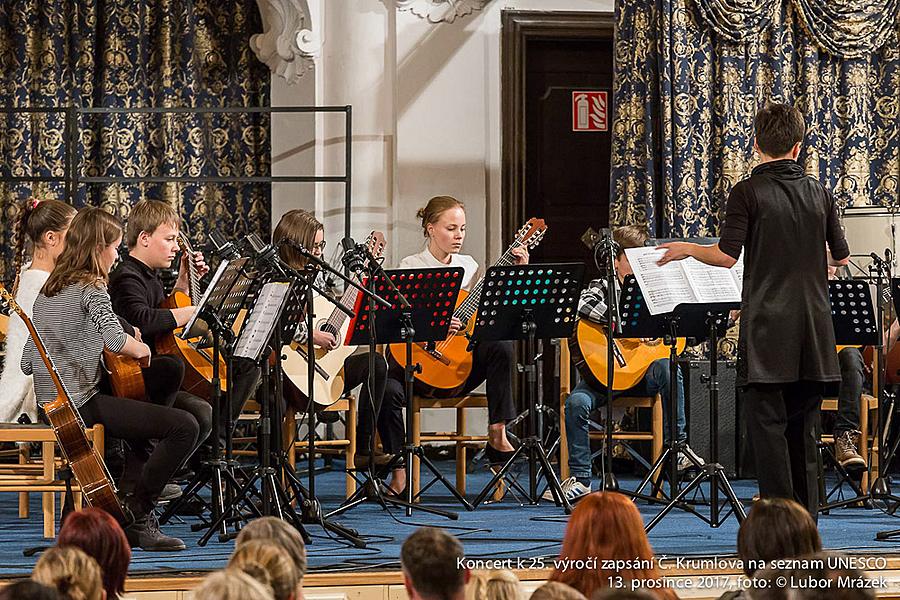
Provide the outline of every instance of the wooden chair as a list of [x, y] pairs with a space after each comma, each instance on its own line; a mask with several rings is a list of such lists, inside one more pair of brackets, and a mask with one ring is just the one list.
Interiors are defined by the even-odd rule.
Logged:
[[[480, 393], [472, 393], [465, 396], [441, 399], [421, 397], [415, 394], [412, 401], [413, 413], [413, 429], [410, 433], [412, 445], [418, 446], [423, 443], [440, 442], [452, 442], [455, 446], [456, 474], [456, 488], [462, 495], [466, 494], [466, 481], [467, 449], [487, 443], [487, 435], [474, 436], [466, 434], [466, 408], [487, 408], [487, 396]], [[457, 412], [455, 430], [448, 432], [421, 432], [421, 410], [426, 409], [442, 409], [453, 409]], [[419, 459], [414, 457], [412, 468], [413, 495], [419, 494], [421, 484]]]
[[[863, 474], [859, 484], [863, 492], [868, 492], [870, 473], [877, 473], [878, 463], [877, 440], [870, 438], [869, 426], [870, 418], [877, 419], [878, 400], [869, 394], [862, 394], [859, 400], [859, 423], [860, 439], [859, 452], [867, 461], [868, 468]], [[838, 411], [838, 399], [834, 397], [822, 398], [821, 411]], [[831, 434], [821, 436], [822, 442], [833, 443], [834, 439]]]
[[[353, 395], [339, 399], [323, 409], [323, 412], [345, 412], [345, 437], [329, 440], [316, 440], [316, 454], [339, 453], [344, 454], [347, 470], [353, 469], [356, 450], [357, 400]], [[309, 440], [296, 440], [298, 431], [297, 410], [288, 410], [282, 425], [282, 437], [284, 450], [292, 469], [296, 468], [297, 454], [307, 454], [309, 447]], [[241, 420], [250, 420], [258, 417], [260, 406], [255, 400], [248, 400], [241, 415]], [[345, 487], [347, 498], [356, 491], [356, 481], [349, 473], [346, 477]], [[255, 438], [235, 438], [235, 444], [255, 444]], [[234, 450], [236, 456], [257, 454], [255, 450], [246, 449]]]
[[[63, 465], [63, 459], [56, 455], [56, 436], [49, 426], [38, 424], [2, 423], [0, 427], [0, 442], [20, 443], [18, 464], [0, 464], [0, 492], [19, 492], [19, 518], [29, 517], [29, 493], [42, 493], [43, 532], [44, 538], [53, 539], [56, 534], [56, 512], [55, 493], [65, 494], [66, 490], [65, 482], [57, 478], [58, 469]], [[104, 427], [99, 424], [86, 429], [87, 437], [102, 457], [105, 449]], [[73, 479], [72, 485], [76, 510], [80, 509], [83, 503], [81, 490]], [[30, 456], [30, 445], [33, 441], [41, 444], [41, 457]]]
[[[655, 462], [662, 452], [663, 440], [663, 420], [661, 396], [658, 394], [652, 397], [630, 397], [618, 396], [613, 401], [615, 406], [627, 408], [647, 408], [651, 410], [651, 431], [644, 431], [626, 432], [622, 431], [613, 433], [613, 439], [624, 442], [639, 441], [651, 441], [651, 463]], [[571, 392], [571, 360], [567, 342], [563, 341], [560, 345], [560, 401], [559, 405], [560, 417], [560, 473], [563, 480], [570, 476], [568, 461], [569, 457], [565, 421], [565, 402]], [[605, 439], [605, 431], [590, 430], [589, 435], [590, 439]]]

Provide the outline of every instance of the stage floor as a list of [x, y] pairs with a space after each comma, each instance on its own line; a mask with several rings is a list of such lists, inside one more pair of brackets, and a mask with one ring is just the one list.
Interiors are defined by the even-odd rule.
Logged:
[[[399, 551], [404, 538], [421, 525], [442, 526], [461, 538], [469, 558], [509, 558], [513, 568], [552, 567], [552, 558], [558, 555], [566, 521], [563, 511], [550, 503], [534, 506], [522, 506], [509, 495], [500, 503], [483, 505], [473, 512], [463, 511], [443, 488], [433, 487], [426, 496], [426, 505], [457, 511], [458, 521], [418, 512], [407, 518], [402, 509], [385, 510], [371, 502], [354, 509], [337, 519], [339, 523], [357, 530], [368, 542], [366, 550], [350, 547], [328, 536], [320, 526], [308, 526], [314, 542], [308, 547], [310, 572], [367, 572], [399, 569]], [[735, 553], [738, 524], [732, 515], [721, 527], [713, 529], [693, 514], [675, 509], [648, 535], [656, 554], [665, 556], [726, 557]], [[876, 531], [900, 528], [900, 520], [878, 509], [844, 508], [819, 517], [819, 526], [826, 549], [866, 555], [898, 553], [899, 541], [875, 542]], [[186, 551], [170, 553], [151, 553], [134, 550], [130, 573], [132, 577], [189, 575], [223, 567], [233, 549], [234, 542], [220, 543], [215, 537], [206, 547], [198, 547], [197, 542], [204, 532], [190, 532], [191, 518], [184, 523], [171, 523], [164, 528], [166, 532], [184, 538], [188, 546]], [[42, 538], [39, 495], [33, 495], [31, 518], [18, 519], [16, 493], [0, 494], [0, 576], [20, 576], [29, 574], [37, 557], [23, 557], [23, 549], [48, 543]], [[317, 490], [326, 511], [339, 506], [343, 496], [344, 473], [336, 471], [317, 476]], [[734, 481], [735, 491], [747, 507], [756, 489], [755, 481]], [[468, 479], [470, 500], [489, 479], [487, 470], [471, 474]], [[639, 501], [638, 505], [646, 522], [659, 512], [659, 507]], [[622, 487], [634, 488], [636, 478], [621, 478]], [[709, 506], [696, 505], [701, 514], [709, 514]], [[453, 464], [447, 461], [440, 466], [452, 473]]]

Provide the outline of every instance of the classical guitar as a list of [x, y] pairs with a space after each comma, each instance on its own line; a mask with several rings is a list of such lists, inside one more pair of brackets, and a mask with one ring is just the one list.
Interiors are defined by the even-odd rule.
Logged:
[[[338, 400], [343, 392], [344, 386], [343, 362], [355, 351], [357, 347], [341, 345], [331, 351], [315, 348], [313, 399], [316, 404], [326, 406]], [[305, 344], [292, 343], [284, 346], [282, 368], [287, 382], [295, 387], [297, 391], [308, 397], [308, 364]], [[316, 329], [332, 333], [339, 343], [345, 339], [350, 326], [350, 320], [347, 314], [322, 297], [316, 297], [313, 304], [314, 314], [330, 314], [329, 318], [318, 321], [313, 325]], [[383, 254], [385, 246], [385, 238], [382, 232], [372, 231], [366, 241], [366, 246], [373, 257], [380, 258]], [[339, 301], [341, 305], [352, 311], [356, 303], [359, 291], [348, 285]]]
[[139, 362], [132, 357], [112, 352], [104, 348], [104, 363], [108, 373], [113, 394], [118, 397], [139, 400], [146, 400], [145, 383]]
[[85, 426], [78, 411], [72, 402], [44, 345], [32, 322], [4, 287], [0, 283], [0, 300], [18, 314], [26, 326], [43, 361], [57, 389], [57, 399], [43, 405], [46, 414], [65, 459], [69, 464], [88, 504], [106, 511], [121, 523], [126, 523], [126, 518], [118, 497], [116, 488], [99, 453], [91, 446], [85, 433]]
[[[573, 362], [581, 375], [594, 387], [608, 387], [608, 347], [608, 340], [604, 326], [581, 318], [578, 324], [575, 336], [569, 339], [569, 349]], [[615, 356], [613, 391], [627, 390], [639, 383], [652, 363], [656, 360], [669, 357], [670, 349], [659, 340], [647, 342], [636, 339], [620, 339], [615, 339], [614, 358]], [[686, 339], [676, 338], [676, 350], [679, 355], [686, 347]]]
[[[171, 332], [159, 337], [155, 343], [157, 353], [181, 356], [185, 364], [185, 371], [182, 389], [202, 398], [210, 398], [210, 384], [213, 375], [212, 350], [200, 348], [201, 337], [185, 340], [180, 337], [183, 328], [177, 328]], [[162, 308], [173, 309], [192, 306], [201, 300], [199, 277], [193, 261], [194, 252], [187, 235], [183, 230], [178, 232], [178, 242], [181, 249], [190, 258], [187, 262], [189, 285], [187, 295], [177, 289], [164, 301]], [[226, 386], [226, 362], [224, 356], [219, 356], [219, 376], [223, 393]]]
[[[434, 397], [452, 397], [458, 395], [472, 370], [472, 353], [468, 347], [475, 320], [472, 318], [476, 313], [482, 289], [483, 278], [468, 292], [460, 291], [453, 316], [457, 317], [462, 323], [460, 331], [449, 339], [435, 344], [413, 343], [413, 364], [419, 363], [423, 369], [416, 377], [416, 389], [418, 393]], [[518, 231], [513, 242], [494, 265], [505, 266], [515, 263], [514, 248], [521, 247], [535, 248], [548, 229], [543, 219], [532, 218]], [[405, 344], [390, 344], [389, 351], [392, 358], [397, 364], [405, 364]]]

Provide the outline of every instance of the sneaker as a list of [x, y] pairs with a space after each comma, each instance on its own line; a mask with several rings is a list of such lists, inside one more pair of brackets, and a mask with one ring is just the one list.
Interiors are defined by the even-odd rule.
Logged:
[[175, 551], [187, 549], [185, 543], [180, 539], [163, 534], [159, 528], [158, 520], [155, 514], [151, 513], [136, 520], [124, 530], [131, 547], [138, 547], [145, 551]]
[[[575, 477], [571, 477], [561, 482], [561, 490], [569, 503], [573, 503], [587, 494], [591, 493], [591, 489], [578, 481]], [[552, 490], [548, 487], [541, 499], [553, 502], [555, 501]]]
[[693, 467], [701, 467], [706, 464], [704, 459], [691, 449], [689, 445], [684, 444], [681, 451], [678, 453], [677, 468], [679, 472], [684, 471]]
[[848, 470], [859, 470], [867, 468], [866, 460], [858, 452], [858, 443], [861, 433], [860, 431], [852, 430], [848, 430], [843, 432], [835, 437], [835, 457], [837, 462], [843, 467]]
[[171, 501], [178, 498], [182, 496], [183, 492], [180, 486], [174, 483], [167, 483], [164, 487], [158, 499], [160, 502], [167, 501]]

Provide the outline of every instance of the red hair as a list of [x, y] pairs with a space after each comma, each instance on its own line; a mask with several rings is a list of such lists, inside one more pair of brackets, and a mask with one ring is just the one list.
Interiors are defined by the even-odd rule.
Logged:
[[[564, 583], [576, 589], [590, 599], [597, 590], [608, 587], [610, 578], [621, 578], [624, 585], [629, 586], [631, 581], [640, 582], [641, 587], [665, 600], [678, 598], [672, 590], [662, 587], [662, 578], [655, 562], [654, 554], [645, 533], [641, 515], [632, 501], [622, 494], [611, 492], [598, 492], [587, 495], [579, 501], [568, 522], [560, 555], [560, 565], [551, 575], [549, 580]], [[605, 569], [604, 560], [628, 561], [625, 568]], [[585, 568], [565, 567], [567, 558], [570, 565], [577, 561], [584, 561]]]
[[58, 535], [57, 546], [76, 546], [96, 560], [102, 569], [103, 586], [109, 600], [117, 598], [124, 592], [124, 584], [131, 558], [131, 549], [123, 529], [115, 519], [107, 512], [98, 508], [89, 507], [80, 511], [70, 513], [65, 520]]

